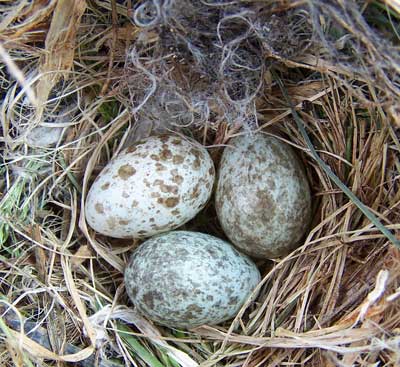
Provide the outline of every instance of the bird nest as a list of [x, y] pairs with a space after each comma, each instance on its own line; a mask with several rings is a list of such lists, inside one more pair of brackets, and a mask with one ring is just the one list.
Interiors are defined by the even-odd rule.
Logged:
[[[399, 250], [400, 92], [400, 8], [397, 0], [358, 1], [288, 0], [272, 1], [175, 0], [119, 1], [113, 0], [5, 1], [0, 5], [1, 151], [0, 180], [0, 365], [5, 366], [51, 366], [71, 362], [84, 366], [269, 366], [290, 365], [331, 366], [394, 366], [400, 364], [400, 254]], [[159, 327], [134, 311], [123, 287], [123, 271], [130, 253], [141, 241], [113, 239], [95, 234], [86, 224], [81, 212], [89, 186], [104, 166], [121, 149], [148, 135], [168, 131], [189, 136], [206, 146], [217, 165], [223, 147], [237, 134], [267, 131], [292, 145], [304, 161], [313, 196], [313, 224], [298, 249], [282, 259], [258, 263], [263, 278], [256, 291], [234, 319], [219, 326], [204, 326], [188, 331]], [[211, 203], [184, 228], [224, 237]]]

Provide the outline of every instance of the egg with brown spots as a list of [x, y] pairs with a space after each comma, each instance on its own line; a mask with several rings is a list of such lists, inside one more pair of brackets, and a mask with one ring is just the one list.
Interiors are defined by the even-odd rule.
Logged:
[[136, 308], [150, 319], [160, 324], [176, 328], [192, 328], [205, 324], [214, 325], [233, 318], [243, 305], [259, 282], [260, 274], [256, 266], [247, 256], [240, 253], [228, 243], [218, 238], [198, 232], [178, 231], [172, 231], [154, 237], [146, 241], [133, 253], [125, 271], [125, 284], [128, 295]]
[[215, 204], [218, 217], [224, 232], [234, 245], [245, 253], [255, 258], [274, 258], [285, 256], [298, 245], [308, 228], [311, 216], [311, 199], [310, 190], [304, 168], [292, 148], [274, 137], [262, 134], [249, 134], [232, 139], [224, 150], [220, 164], [218, 182], [216, 192]]
[[170, 135], [163, 135], [150, 137], [127, 148], [106, 165], [91, 187], [86, 199], [85, 213], [88, 224], [96, 231], [102, 234], [118, 238], [139, 238], [146, 237], [177, 228], [193, 218], [205, 205], [210, 197], [215, 177], [214, 165], [206, 149], [191, 139]]

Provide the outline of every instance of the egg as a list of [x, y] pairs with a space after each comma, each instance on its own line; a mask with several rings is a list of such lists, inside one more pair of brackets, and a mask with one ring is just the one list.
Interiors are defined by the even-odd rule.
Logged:
[[311, 217], [311, 194], [304, 168], [292, 148], [274, 137], [259, 133], [243, 135], [231, 140], [223, 153], [220, 164], [215, 199], [216, 212], [223, 230], [232, 243], [245, 253], [255, 258], [268, 258], [272, 259], [286, 255], [296, 247], [308, 228]]
[[86, 199], [85, 213], [88, 224], [96, 231], [102, 234], [117, 238], [143, 238], [177, 228], [193, 218], [206, 204], [211, 194], [215, 177], [215, 172], [213, 162], [205, 148], [192, 140], [172, 135], [152, 136], [125, 149], [105, 166], [91, 187]]
[[189, 329], [205, 324], [214, 325], [234, 317], [250, 295], [260, 280], [260, 274], [256, 266], [247, 256], [240, 253], [228, 243], [210, 235], [197, 232], [181, 231], [172, 231], [154, 237], [146, 241], [133, 253], [125, 271], [125, 284], [128, 295], [135, 306], [139, 311], [150, 319], [160, 324], [171, 327]]

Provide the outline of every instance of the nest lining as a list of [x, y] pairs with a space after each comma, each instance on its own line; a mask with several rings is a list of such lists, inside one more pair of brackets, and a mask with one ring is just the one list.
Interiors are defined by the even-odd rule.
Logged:
[[[319, 156], [394, 235], [398, 232], [399, 112], [399, 66], [398, 35], [400, 14], [394, 2], [364, 4], [353, 2], [177, 1], [143, 1], [134, 8], [130, 1], [65, 1], [30, 4], [6, 2], [0, 10], [4, 22], [0, 32], [4, 65], [0, 67], [2, 102], [1, 109], [2, 149], [0, 214], [2, 318], [2, 364], [35, 363], [54, 365], [56, 359], [94, 363], [88, 356], [95, 350], [100, 363], [130, 363], [139, 365], [270, 366], [286, 363], [345, 366], [378, 363], [389, 366], [399, 364], [398, 329], [399, 250], [349, 200], [314, 159], [275, 78], [281, 79]], [[259, 264], [264, 276], [258, 297], [249, 301], [232, 323], [185, 332], [157, 327], [133, 312], [123, 290], [121, 271], [137, 241], [114, 240], [93, 234], [79, 217], [87, 189], [98, 172], [121, 148], [147, 135], [165, 130], [192, 136], [208, 147], [216, 163], [223, 147], [235, 133], [267, 130], [294, 145], [305, 163], [315, 199], [315, 215], [313, 228], [299, 249], [281, 261]], [[54, 147], [32, 148], [25, 139], [39, 125], [63, 128], [63, 136]], [[185, 227], [223, 236], [211, 204], [194, 220]], [[26, 336], [17, 332], [24, 319]]]

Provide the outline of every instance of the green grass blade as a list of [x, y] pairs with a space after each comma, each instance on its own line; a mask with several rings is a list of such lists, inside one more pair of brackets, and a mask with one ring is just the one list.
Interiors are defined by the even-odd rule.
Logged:
[[64, 171], [67, 170], [67, 176], [70, 181], [79, 193], [82, 193], [82, 189], [78, 182], [78, 181], [73, 173], [68, 168], [68, 166], [66, 162], [62, 153], [59, 156], [59, 160], [60, 164]]
[[131, 331], [128, 327], [121, 323], [117, 323], [118, 333], [121, 338], [127, 345], [129, 349], [130, 349], [150, 367], [166, 367], [152, 354], [134, 337], [130, 335]]
[[[23, 223], [27, 220], [30, 210], [29, 205], [24, 204], [24, 200], [26, 198], [29, 186], [29, 178], [23, 175], [16, 177], [11, 185], [0, 201], [0, 251], [5, 250], [10, 255], [18, 256], [20, 254], [14, 252], [6, 247], [5, 246], [7, 241], [12, 233], [9, 226], [6, 222], [6, 219], [16, 221]], [[35, 173], [41, 166], [41, 164], [33, 161], [28, 161], [24, 168], [28, 171], [35, 177]], [[4, 174], [5, 170], [1, 170], [0, 174]]]
[[396, 239], [395, 235], [382, 224], [380, 220], [376, 217], [366, 205], [362, 203], [360, 199], [344, 184], [341, 181], [334, 173], [328, 165], [320, 158], [311, 141], [304, 127], [303, 122], [296, 110], [287, 92], [287, 91], [279, 77], [274, 71], [272, 71], [274, 78], [277, 82], [290, 108], [298, 128], [312, 155], [319, 165], [336, 185], [340, 188], [343, 192], [357, 207], [376, 227], [380, 231], [384, 234], [384, 236], [396, 246], [400, 248], [400, 241]]

